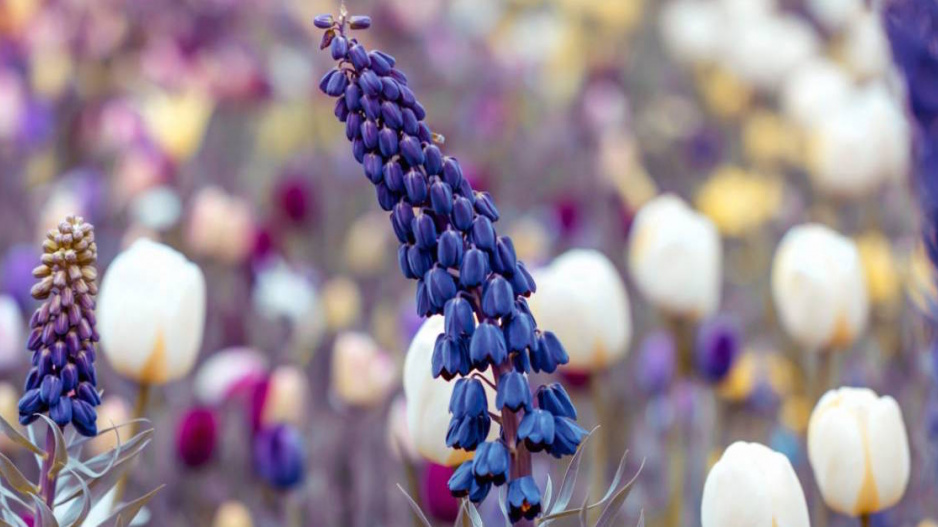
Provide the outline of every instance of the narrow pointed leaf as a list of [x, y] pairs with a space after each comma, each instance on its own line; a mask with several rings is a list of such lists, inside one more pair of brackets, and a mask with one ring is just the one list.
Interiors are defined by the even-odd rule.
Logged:
[[13, 462], [8, 458], [4, 454], [0, 453], [0, 476], [16, 491], [23, 495], [36, 495], [39, 491], [38, 487], [32, 483], [18, 470]]
[[14, 443], [24, 448], [37, 455], [43, 455], [44, 453], [42, 449], [37, 446], [21, 433], [15, 427], [0, 416], [0, 432], [1, 432]]
[[66, 512], [62, 519], [62, 523], [72, 527], [79, 527], [84, 522], [91, 510], [91, 492], [87, 485], [79, 475], [70, 470], [70, 472], [75, 478], [81, 488], [81, 493], [79, 496], [79, 500], [72, 504]]
[[618, 515], [625, 500], [631, 491], [644, 466], [644, 460], [636, 473], [630, 481], [618, 491], [606, 505], [597, 522], [595, 527], [610, 527], [614, 519]]
[[549, 510], [549, 506], [552, 495], [553, 490], [552, 485], [552, 479], [548, 473], [545, 489], [542, 500], [543, 504], [543, 510]]
[[432, 525], [427, 518], [419, 506], [414, 500], [403, 488], [399, 483], [397, 486], [404, 495], [414, 513], [424, 526], [428, 527], [432, 527]]
[[589, 499], [588, 493], [579, 511], [578, 517], [580, 522], [581, 527], [589, 527], [587, 515], [590, 508], [588, 505]]
[[580, 463], [584, 450], [584, 446], [592, 435], [599, 427], [597, 426], [583, 439], [577, 451], [572, 458], [565, 472], [558, 495], [557, 499], [549, 514], [562, 511], [567, 507], [573, 494], [575, 486]]
[[37, 495], [33, 495], [33, 500], [35, 505], [35, 509], [38, 517], [33, 520], [39, 522], [34, 527], [60, 527], [53, 513], [42, 499]]
[[161, 485], [144, 495], [130, 502], [124, 504], [117, 508], [111, 516], [102, 525], [114, 525], [117, 527], [126, 527], [130, 525], [132, 521], [140, 511], [165, 485]]

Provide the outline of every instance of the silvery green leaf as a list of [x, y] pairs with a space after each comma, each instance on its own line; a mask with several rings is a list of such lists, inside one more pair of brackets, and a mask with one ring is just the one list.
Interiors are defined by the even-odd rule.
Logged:
[[484, 527], [480, 516], [474, 505], [467, 499], [461, 499], [459, 512], [454, 527], [462, 527], [467, 525], [467, 521], [471, 523], [472, 527]]
[[68, 460], [68, 456], [65, 439], [61, 428], [50, 418], [42, 413], [37, 415], [45, 422], [48, 427], [47, 433], [52, 433], [54, 437], [54, 452], [52, 461], [49, 472], [51, 477], [55, 478], [65, 466]]
[[506, 527], [511, 527], [511, 523], [509, 519], [509, 515], [506, 502], [507, 500], [507, 486], [502, 486], [499, 488], [498, 501], [499, 507], [503, 515], [505, 521]]
[[7, 500], [12, 500], [22, 507], [28, 509], [31, 507], [22, 499], [16, 494], [4, 486], [0, 480], [0, 503], [5, 511], [11, 508]]
[[584, 446], [592, 435], [599, 427], [597, 426], [584, 438], [570, 462], [565, 472], [561, 485], [557, 500], [552, 508], [549, 512], [548, 517], [559, 511], [563, 511], [569, 503], [574, 491], [575, 486], [580, 463], [584, 450]]
[[44, 453], [42, 449], [37, 446], [15, 428], [15, 427], [0, 416], [0, 432], [16, 444], [24, 448], [37, 455], [43, 455]]
[[161, 485], [144, 495], [132, 501], [121, 505], [101, 526], [128, 527], [140, 511], [165, 485]]
[[91, 492], [87, 485], [81, 477], [70, 469], [68, 469], [82, 489], [78, 500], [73, 503], [61, 517], [61, 523], [70, 527], [80, 527], [87, 517], [91, 509]]
[[[111, 490], [124, 473], [133, 465], [134, 457], [126, 457], [117, 462], [105, 473], [100, 477], [92, 479], [86, 483], [91, 492], [91, 499], [94, 504], [104, 495]], [[58, 500], [57, 504], [64, 504], [76, 498], [81, 493], [81, 489], [74, 485], [61, 494], [62, 498]]]
[[604, 508], [596, 524], [596, 527], [607, 527], [611, 526], [612, 522], [621, 510], [622, 505], [636, 482], [644, 466], [644, 460], [636, 473], [630, 481], [611, 498]]
[[578, 516], [580, 523], [581, 527], [588, 527], [588, 512], [590, 508], [588, 505], [589, 499], [589, 495], [587, 494], [582, 505], [578, 511]]
[[542, 510], [549, 510], [549, 506], [552, 495], [553, 490], [552, 485], [552, 478], [548, 473], [545, 489], [542, 500]]
[[639, 521], [636, 527], [645, 527], [644, 509], [640, 512], [640, 516]]
[[12, 461], [0, 452], [0, 475], [2, 479], [9, 483], [13, 489], [23, 495], [36, 495], [39, 491], [38, 487], [29, 481], [19, 470]]
[[427, 527], [432, 527], [432, 525], [427, 518], [419, 506], [414, 500], [404, 489], [399, 483], [397, 486], [404, 495], [414, 513], [421, 522]]
[[[75, 440], [69, 444], [69, 448], [72, 449], [83, 446], [90, 441], [105, 434], [113, 432], [118, 435], [120, 435], [120, 429], [131, 427], [132, 425], [149, 425], [150, 421], [145, 418], [138, 418], [116, 425], [112, 421], [110, 427], [100, 430], [99, 431], [96, 437], [77, 436]], [[143, 427], [141, 426], [138, 429]]]
[[465, 503], [468, 512], [469, 518], [472, 523], [473, 527], [484, 527], [482, 520], [477, 508], [472, 502], [467, 499]]
[[620, 462], [612, 482], [603, 498], [599, 503], [604, 503], [610, 498], [615, 491], [623, 477], [626, 469], [626, 462], [628, 454], [628, 450], [626, 450], [620, 460]]
[[100, 478], [116, 464], [130, 458], [136, 457], [149, 443], [155, 431], [151, 428], [142, 431], [137, 434], [126, 443], [121, 444], [118, 436], [118, 444], [112, 449], [95, 457], [83, 462], [73, 459], [69, 466], [89, 478]]
[[37, 516], [39, 516], [33, 520], [38, 522], [35, 527], [60, 527], [52, 511], [44, 501], [37, 495], [33, 495], [33, 499]]

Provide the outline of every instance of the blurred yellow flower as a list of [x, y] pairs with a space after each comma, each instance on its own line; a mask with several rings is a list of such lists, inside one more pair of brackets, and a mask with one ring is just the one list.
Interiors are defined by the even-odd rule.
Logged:
[[15, 34], [19, 33], [38, 11], [42, 4], [39, 0], [6, 0], [0, 3], [0, 35], [5, 34]]
[[857, 236], [856, 241], [864, 271], [870, 298], [873, 303], [882, 306], [894, 306], [900, 298], [901, 287], [896, 264], [888, 238], [879, 231], [873, 231]]
[[243, 503], [236, 501], [227, 501], [219, 506], [212, 524], [215, 527], [252, 527], [253, 523], [249, 509]]
[[195, 90], [179, 93], [155, 92], [145, 98], [141, 105], [141, 110], [147, 129], [159, 145], [176, 161], [186, 161], [199, 149], [215, 105], [211, 99]]
[[758, 386], [766, 386], [780, 398], [784, 399], [793, 392], [797, 378], [794, 365], [790, 360], [776, 352], [761, 350], [747, 350], [738, 358], [727, 376], [718, 388], [718, 395], [732, 402], [742, 402], [748, 399], [755, 391]]
[[924, 246], [920, 243], [910, 257], [906, 287], [907, 293], [917, 308], [923, 312], [932, 312], [932, 306], [938, 302], [938, 288], [934, 268], [926, 253]]
[[722, 397], [732, 402], [741, 402], [747, 399], [754, 390], [757, 380], [757, 357], [752, 351], [747, 351], [738, 357], [728, 374], [718, 388], [718, 394]]
[[799, 434], [803, 434], [806, 431], [812, 409], [812, 404], [805, 396], [795, 395], [786, 399], [783, 403], [779, 411], [779, 421], [789, 429]]
[[313, 128], [310, 124], [313, 118], [313, 112], [305, 101], [273, 104], [265, 112], [259, 121], [257, 137], [257, 146], [259, 150], [279, 159], [284, 158], [301, 149], [305, 142], [309, 141], [312, 134]]
[[330, 331], [337, 331], [348, 328], [355, 324], [361, 316], [362, 306], [361, 292], [356, 282], [348, 277], [338, 276], [324, 284], [322, 290], [322, 304], [325, 310], [327, 326]]
[[743, 126], [743, 143], [746, 154], [754, 163], [771, 165], [796, 161], [800, 152], [800, 139], [797, 129], [776, 113], [765, 111], [756, 111], [747, 117]]
[[567, 14], [586, 18], [585, 22], [591, 30], [598, 29], [619, 35], [630, 32], [641, 22], [644, 9], [644, 0], [629, 0], [621, 1], [599, 0], [557, 0], [559, 8], [566, 10]]
[[696, 208], [713, 220], [722, 236], [742, 237], [756, 229], [775, 216], [781, 206], [783, 191], [783, 181], [778, 177], [757, 175], [734, 166], [725, 166], [717, 169], [698, 192], [696, 199]]
[[31, 83], [37, 93], [48, 98], [58, 98], [73, 78], [74, 72], [74, 64], [66, 49], [43, 49], [38, 51], [32, 56], [30, 73], [31, 77]]
[[701, 68], [697, 73], [697, 82], [700, 93], [707, 108], [716, 116], [725, 119], [734, 119], [742, 116], [749, 107], [753, 95], [751, 87], [727, 70], [720, 68]]

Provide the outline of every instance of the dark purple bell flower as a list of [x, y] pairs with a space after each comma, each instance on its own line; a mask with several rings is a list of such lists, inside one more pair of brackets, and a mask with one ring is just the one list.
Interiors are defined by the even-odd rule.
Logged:
[[177, 440], [176, 444], [178, 457], [184, 464], [190, 467], [199, 467], [211, 460], [214, 454], [218, 439], [218, 421], [212, 409], [198, 407], [190, 410], [183, 415], [179, 422], [177, 429]]
[[477, 447], [474, 459], [473, 473], [478, 483], [492, 483], [496, 485], [502, 485], [508, 478], [510, 459], [508, 450], [505, 444], [501, 441], [483, 442]]
[[305, 455], [302, 436], [293, 426], [284, 424], [261, 430], [255, 437], [253, 451], [255, 471], [267, 484], [276, 489], [285, 491], [296, 488], [303, 482], [305, 475]]
[[537, 409], [526, 413], [520, 424], [518, 432], [518, 438], [523, 441], [528, 450], [532, 452], [538, 452], [544, 450], [554, 443], [555, 439], [555, 419], [553, 415], [545, 410]]
[[541, 502], [540, 491], [532, 476], [526, 476], [521, 478], [515, 479], [509, 483], [507, 500], [508, 504], [509, 519], [513, 522], [517, 522], [524, 518], [532, 521], [540, 513], [541, 507]]
[[718, 316], [702, 323], [698, 330], [695, 348], [696, 363], [698, 370], [703, 377], [712, 382], [719, 382], [728, 374], [735, 358], [739, 354], [742, 340], [741, 331], [735, 319], [724, 316]]
[[500, 377], [497, 386], [495, 407], [500, 410], [506, 408], [512, 411], [517, 412], [523, 408], [528, 412], [532, 408], [530, 388], [527, 381], [521, 373], [517, 372], [508, 372]]

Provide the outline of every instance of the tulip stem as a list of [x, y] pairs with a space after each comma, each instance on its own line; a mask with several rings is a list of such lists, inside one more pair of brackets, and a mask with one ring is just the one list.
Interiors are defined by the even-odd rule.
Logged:
[[[50, 427], [47, 431], [45, 446], [45, 457], [43, 458], [40, 477], [40, 495], [47, 506], [52, 510], [54, 501], [57, 483], [57, 476], [52, 474], [52, 464], [55, 454], [55, 434]], [[42, 517], [37, 512], [36, 518]]]
[[[596, 417], [596, 424], [599, 428], [595, 431], [593, 442], [593, 467], [592, 474], [593, 478], [591, 495], [603, 496], [606, 492], [609, 445], [609, 435], [610, 427], [606, 426], [606, 407], [603, 395], [603, 385], [599, 377], [601, 373], [594, 373], [590, 380], [590, 389], [592, 401]], [[598, 518], [599, 509], [593, 515]]]
[[861, 514], [860, 519], [861, 527], [870, 527], [871, 523], [871, 519], [869, 514]]
[[[144, 417], [146, 408], [148, 406], [150, 391], [150, 385], [147, 383], [139, 383], [137, 397], [131, 423], [128, 428], [129, 432], [129, 438], [133, 438], [136, 434], [138, 429], [138, 420]], [[125, 471], [118, 481], [115, 487], [112, 509], [116, 510], [122, 498], [126, 488], [129, 471]]]

